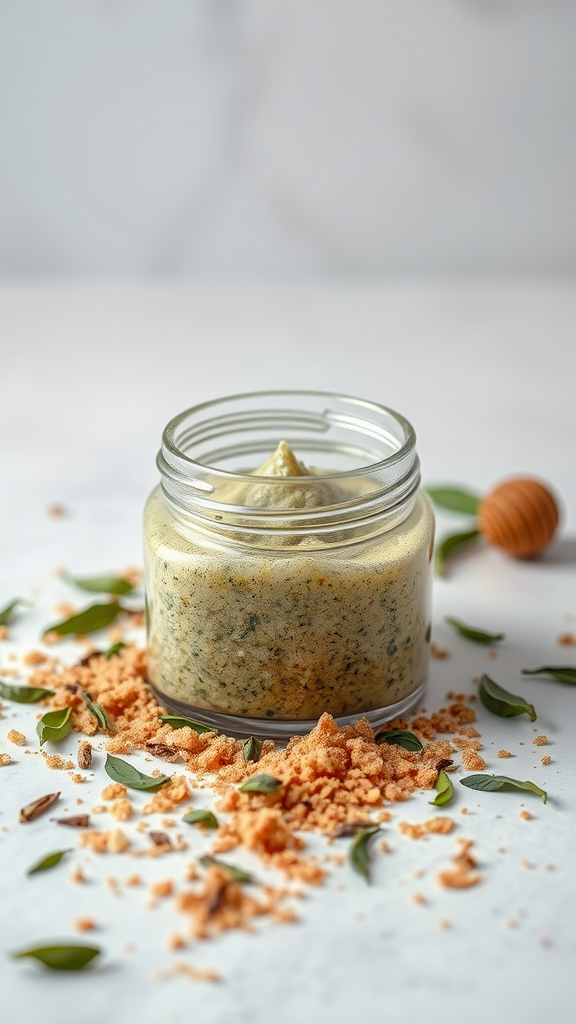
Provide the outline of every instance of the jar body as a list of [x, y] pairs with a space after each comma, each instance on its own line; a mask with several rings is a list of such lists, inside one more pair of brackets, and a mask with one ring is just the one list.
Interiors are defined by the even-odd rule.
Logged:
[[418, 491], [406, 516], [390, 529], [373, 531], [354, 542], [337, 545], [266, 547], [243, 546], [180, 523], [160, 487], [149, 498], [145, 515], [145, 549], [149, 680], [162, 701], [173, 709], [238, 735], [257, 734], [281, 738], [307, 729], [326, 711], [341, 721], [365, 715], [376, 725], [405, 711], [416, 702], [422, 691], [428, 663], [434, 522], [428, 499]]

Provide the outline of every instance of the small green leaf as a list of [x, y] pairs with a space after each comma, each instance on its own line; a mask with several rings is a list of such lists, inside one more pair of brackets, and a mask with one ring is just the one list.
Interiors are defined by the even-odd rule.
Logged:
[[463, 489], [452, 487], [427, 487], [424, 489], [436, 506], [452, 511], [476, 516], [478, 511], [481, 499], [479, 495]]
[[44, 634], [54, 632], [60, 635], [85, 635], [105, 628], [112, 623], [123, 609], [117, 602], [97, 603], [75, 615], [51, 626], [44, 630]]
[[99, 948], [72, 944], [70, 945], [56, 945], [33, 948], [17, 951], [11, 953], [12, 958], [19, 959], [30, 957], [40, 961], [47, 967], [54, 970], [80, 970], [86, 967], [101, 952]]
[[439, 770], [436, 785], [437, 794], [434, 800], [429, 802], [431, 805], [442, 806], [450, 802], [454, 794], [453, 786], [451, 781], [444, 770]]
[[504, 633], [496, 633], [484, 631], [477, 628], [466, 625], [456, 618], [446, 616], [445, 621], [455, 628], [458, 633], [464, 638], [480, 644], [491, 644], [505, 639]]
[[101, 593], [119, 595], [124, 595], [130, 593], [134, 588], [132, 583], [125, 579], [112, 576], [105, 576], [90, 578], [75, 578], [65, 573], [65, 578], [68, 582], [85, 591], [96, 593]]
[[245, 761], [257, 762], [261, 755], [263, 742], [252, 736], [244, 741], [242, 748]]
[[63, 857], [70, 852], [72, 852], [70, 848], [65, 850], [55, 852], [46, 856], [32, 866], [26, 873], [30, 875], [50, 869], [58, 864]]
[[480, 678], [479, 695], [482, 703], [490, 712], [501, 717], [511, 717], [523, 714], [528, 714], [532, 722], [536, 720], [537, 716], [534, 706], [526, 701], [522, 696], [515, 695], [506, 690], [485, 674]]
[[0, 612], [0, 625], [5, 626], [9, 624], [18, 605], [28, 603], [23, 599], [17, 598], [6, 605]]
[[266, 774], [257, 774], [246, 780], [238, 789], [242, 792], [271, 793], [280, 788], [283, 784], [279, 779]]
[[447, 536], [436, 546], [435, 553], [435, 566], [437, 574], [442, 576], [446, 575], [446, 565], [449, 559], [455, 555], [460, 554], [462, 550], [478, 539], [480, 535], [478, 530], [475, 529]]
[[106, 713], [103, 707], [98, 703], [90, 700], [86, 705], [87, 710], [91, 712], [96, 718], [104, 731], [108, 731], [110, 727]]
[[41, 747], [46, 741], [56, 742], [65, 738], [71, 730], [70, 718], [72, 707], [68, 707], [45, 713], [39, 720], [36, 727], [36, 732], [39, 737]]
[[461, 784], [471, 789], [481, 791], [518, 790], [531, 792], [537, 795], [546, 803], [547, 797], [547, 793], [532, 782], [528, 781], [521, 781], [504, 776], [484, 774], [474, 774], [460, 780]]
[[522, 674], [529, 675], [547, 675], [560, 682], [572, 685], [576, 685], [576, 667], [566, 666], [542, 666], [542, 667], [530, 670], [522, 669]]
[[349, 858], [351, 865], [355, 871], [364, 877], [369, 884], [370, 876], [369, 867], [370, 863], [369, 848], [369, 844], [373, 836], [381, 830], [379, 826], [374, 826], [369, 828], [363, 829], [357, 832], [351, 844], [349, 852]]
[[385, 742], [391, 745], [397, 745], [408, 751], [419, 752], [423, 750], [423, 745], [414, 733], [401, 729], [393, 729], [389, 730], [385, 730], [377, 734], [374, 741], [378, 743]]
[[119, 641], [114, 644], [107, 650], [103, 653], [103, 657], [108, 660], [119, 653], [127, 645], [123, 642]]
[[219, 827], [218, 821], [215, 815], [211, 811], [204, 809], [199, 809], [188, 813], [183, 816], [182, 820], [187, 823], [192, 824], [196, 824], [209, 829], [215, 829]]
[[169, 776], [150, 777], [142, 773], [131, 764], [113, 755], [108, 754], [105, 764], [105, 770], [109, 777], [118, 782], [130, 788], [138, 790], [154, 790], [162, 786], [169, 780]]
[[43, 688], [24, 685], [25, 686], [18, 686], [5, 683], [0, 680], [0, 697], [6, 699], [25, 704], [35, 703], [54, 695], [55, 691]]
[[192, 719], [180, 716], [162, 715], [160, 721], [171, 726], [175, 729], [178, 729], [187, 727], [199, 734], [209, 732], [214, 733], [218, 732], [215, 728], [204, 724]]
[[255, 882], [255, 877], [250, 873], [212, 855], [206, 854], [199, 858], [203, 866], [217, 866], [227, 871], [232, 881], [248, 884]]

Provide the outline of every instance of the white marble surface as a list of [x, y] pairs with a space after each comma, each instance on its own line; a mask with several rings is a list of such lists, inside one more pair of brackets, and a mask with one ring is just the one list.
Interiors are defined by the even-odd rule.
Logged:
[[576, 228], [572, 210], [576, 174], [575, 59], [576, 5], [570, 0], [300, 0], [175, 0], [162, 4], [153, 0], [0, 0], [0, 274], [145, 275], [172, 273], [209, 277], [325, 277], [387, 272], [575, 272]]
[[[484, 671], [535, 702], [539, 721], [497, 719], [478, 709], [488, 770], [535, 780], [549, 791], [549, 803], [513, 794], [473, 794], [456, 784], [455, 833], [415, 843], [397, 833], [398, 820], [425, 820], [431, 813], [426, 793], [395, 809], [385, 835], [393, 852], [376, 857], [370, 888], [344, 865], [298, 906], [300, 922], [279, 928], [262, 921], [253, 935], [235, 934], [187, 948], [184, 959], [222, 972], [218, 986], [178, 978], [159, 983], [154, 973], [172, 962], [165, 937], [184, 926], [169, 900], [147, 911], [145, 890], [127, 890], [114, 899], [103, 880], [110, 874], [122, 879], [137, 867], [148, 881], [167, 875], [167, 861], [100, 860], [77, 848], [52, 874], [27, 878], [22, 873], [35, 858], [75, 837], [56, 835], [48, 816], [27, 827], [15, 823], [20, 805], [57, 787], [72, 811], [79, 789], [88, 807], [99, 801], [103, 771], [82, 787], [5, 741], [8, 729], [21, 723], [34, 749], [30, 709], [5, 704], [0, 722], [0, 750], [11, 749], [15, 764], [0, 769], [0, 970], [5, 1024], [100, 1024], [181, 1024], [191, 1018], [221, 1024], [307, 1021], [340, 1024], [370, 1016], [501, 1024], [573, 1024], [575, 755], [576, 694], [571, 688], [521, 677], [519, 669], [546, 662], [575, 662], [574, 648], [557, 647], [558, 634], [576, 630], [576, 481], [573, 455], [576, 286], [537, 284], [320, 288], [50, 287], [0, 289], [1, 384], [0, 603], [19, 593], [34, 600], [0, 646], [0, 676], [9, 656], [36, 646], [58, 600], [74, 596], [53, 571], [62, 565], [82, 574], [140, 562], [140, 507], [156, 478], [154, 459], [164, 421], [187, 405], [233, 391], [280, 386], [342, 390], [398, 407], [416, 426], [426, 481], [453, 480], [484, 490], [508, 473], [530, 472], [548, 479], [562, 499], [563, 523], [558, 541], [540, 561], [517, 564], [490, 550], [461, 561], [447, 580], [436, 580], [433, 638], [453, 651], [449, 661], [432, 661], [426, 706], [439, 707], [449, 689], [473, 691], [472, 678]], [[72, 920], [91, 913], [101, 925], [94, 938], [105, 951], [101, 966], [88, 974], [60, 976], [7, 960], [6, 951], [42, 939], [75, 937]], [[485, 881], [468, 892], [441, 890], [434, 879], [455, 851], [455, 836], [472, 837]], [[507, 634], [497, 659], [448, 633], [447, 613]], [[72, 863], [82, 863], [91, 884], [75, 887], [68, 879]], [[50, 519], [45, 510], [56, 501], [69, 509], [66, 518]], [[535, 727], [550, 738], [546, 748], [532, 746]], [[174, 853], [170, 869], [181, 885], [182, 860]], [[495, 758], [500, 746], [517, 754], [512, 761]], [[206, 842], [187, 832], [193, 854]], [[529, 822], [519, 818], [522, 804], [534, 815]], [[246, 853], [236, 859], [263, 871]], [[412, 902], [415, 891], [427, 897], [426, 906]], [[448, 932], [438, 927], [442, 917], [453, 922]], [[553, 759], [547, 768], [539, 764], [543, 752]], [[65, 741], [61, 752], [73, 752], [76, 743]]]

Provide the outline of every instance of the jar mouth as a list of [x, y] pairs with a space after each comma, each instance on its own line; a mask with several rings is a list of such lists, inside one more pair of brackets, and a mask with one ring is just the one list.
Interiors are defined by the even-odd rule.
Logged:
[[[401, 507], [406, 515], [420, 481], [415, 431], [407, 419], [388, 407], [352, 396], [318, 391], [276, 390], [239, 394], [198, 404], [174, 417], [165, 428], [157, 461], [164, 493], [173, 506], [204, 521], [225, 522], [234, 529], [303, 531], [331, 529], [339, 519], [367, 519]], [[254, 472], [274, 452], [281, 439], [287, 442], [299, 459], [316, 470], [313, 476], [260, 477]], [[286, 507], [286, 495], [303, 479], [317, 487], [318, 499], [303, 507]], [[237, 500], [238, 489], [265, 481], [272, 500], [264, 506]]]

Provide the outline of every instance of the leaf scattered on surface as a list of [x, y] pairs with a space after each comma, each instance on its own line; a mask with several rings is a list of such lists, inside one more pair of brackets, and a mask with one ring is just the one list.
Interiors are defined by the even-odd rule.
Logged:
[[43, 688], [24, 685], [22, 686], [13, 685], [0, 681], [0, 697], [6, 699], [25, 704], [35, 703], [45, 699], [53, 695], [55, 691]]
[[109, 722], [104, 708], [98, 703], [93, 701], [89, 701], [86, 706], [87, 710], [91, 712], [96, 718], [104, 731], [109, 731]]
[[56, 803], [60, 796], [60, 792], [56, 792], [41, 797], [22, 808], [19, 813], [19, 822], [24, 823], [32, 821], [41, 815]]
[[435, 551], [435, 566], [437, 574], [441, 576], [445, 576], [448, 561], [454, 556], [461, 553], [479, 538], [480, 534], [478, 530], [475, 529], [446, 536], [437, 544]]
[[442, 768], [438, 773], [435, 789], [436, 788], [437, 793], [435, 799], [429, 802], [431, 805], [442, 806], [450, 802], [454, 794], [453, 786], [451, 781], [445, 771]]
[[5, 626], [9, 625], [10, 622], [13, 617], [14, 613], [19, 605], [27, 603], [24, 599], [17, 598], [10, 602], [0, 610], [0, 625]]
[[245, 761], [257, 762], [261, 755], [263, 744], [261, 740], [251, 736], [243, 742], [242, 748]]
[[44, 634], [53, 632], [62, 635], [84, 635], [92, 633], [107, 627], [112, 623], [123, 609], [117, 602], [107, 602], [92, 605], [81, 612], [53, 625], [44, 630]]
[[65, 855], [72, 852], [70, 848], [62, 851], [57, 851], [43, 857], [30, 868], [28, 869], [27, 874], [30, 875], [50, 869], [57, 865]]
[[146, 775], [141, 772], [131, 764], [113, 755], [108, 754], [105, 764], [105, 770], [109, 777], [118, 782], [130, 788], [138, 790], [153, 790], [163, 785], [170, 780], [168, 776], [151, 777]]
[[281, 787], [283, 783], [275, 777], [265, 774], [259, 774], [251, 777], [239, 786], [239, 790], [243, 792], [272, 793]]
[[485, 674], [481, 678], [479, 688], [479, 694], [482, 704], [492, 713], [500, 717], [513, 717], [524, 713], [529, 715], [531, 721], [535, 721], [537, 716], [534, 706], [526, 701], [522, 696], [513, 694], [506, 690]]
[[203, 866], [216, 866], [221, 868], [229, 874], [231, 880], [240, 883], [249, 884], [255, 882], [255, 877], [250, 873], [240, 868], [212, 855], [207, 854], [200, 857], [200, 861]]
[[103, 653], [103, 657], [108, 660], [119, 653], [122, 649], [126, 647], [125, 643], [121, 641], [118, 641], [105, 651]]
[[214, 813], [206, 809], [198, 809], [187, 813], [183, 816], [182, 820], [187, 823], [191, 824], [195, 824], [208, 829], [215, 829], [219, 827], [219, 823]]
[[576, 685], [576, 667], [568, 666], [544, 666], [534, 669], [522, 669], [522, 674], [527, 675], [548, 675], [557, 681], [571, 685]]
[[69, 945], [55, 945], [25, 949], [20, 951], [15, 951], [10, 954], [14, 959], [31, 958], [37, 959], [47, 967], [54, 970], [80, 970], [84, 968], [96, 957], [100, 954], [101, 950], [96, 947], [92, 947], [73, 944]]
[[66, 574], [65, 578], [68, 582], [85, 591], [96, 593], [101, 593], [119, 595], [124, 595], [129, 593], [134, 589], [133, 584], [124, 578], [107, 575], [97, 577], [77, 578]]
[[48, 712], [40, 718], [37, 723], [36, 730], [41, 746], [48, 741], [53, 742], [57, 742], [65, 738], [69, 733], [71, 728], [70, 719], [72, 708], [68, 707]]
[[481, 500], [480, 496], [466, 489], [451, 487], [432, 486], [424, 489], [436, 506], [448, 510], [471, 515], [476, 515], [478, 511]]
[[418, 752], [423, 751], [423, 745], [419, 739], [414, 733], [401, 729], [392, 729], [382, 731], [376, 735], [375, 740], [378, 743], [385, 742], [391, 745], [397, 745], [409, 751]]
[[521, 781], [506, 776], [483, 774], [477, 774], [468, 776], [460, 780], [461, 784], [471, 789], [481, 791], [516, 790], [531, 792], [539, 796], [545, 804], [547, 800], [547, 793], [535, 784], [529, 781]]
[[350, 847], [349, 854], [349, 858], [352, 868], [358, 873], [363, 876], [368, 883], [370, 882], [370, 862], [369, 845], [372, 837], [381, 830], [379, 825], [363, 829], [356, 834]]
[[169, 724], [173, 729], [178, 729], [187, 727], [200, 734], [208, 732], [217, 733], [216, 727], [209, 726], [192, 719], [182, 716], [162, 715], [159, 720], [165, 724]]
[[456, 618], [446, 616], [445, 621], [456, 629], [460, 636], [471, 641], [482, 644], [491, 644], [505, 639], [505, 635], [501, 633], [488, 632], [465, 624]]

